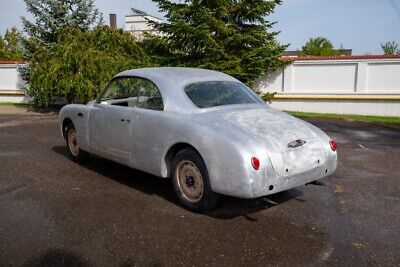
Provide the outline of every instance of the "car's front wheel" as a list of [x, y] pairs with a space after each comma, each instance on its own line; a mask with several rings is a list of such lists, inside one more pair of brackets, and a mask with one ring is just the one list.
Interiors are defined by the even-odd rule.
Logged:
[[172, 163], [172, 178], [174, 190], [182, 204], [191, 211], [202, 212], [210, 210], [216, 206], [220, 195], [212, 191], [209, 180], [207, 169], [203, 160], [199, 154], [192, 149], [184, 149], [177, 153]]
[[69, 154], [73, 161], [80, 162], [78, 163], [84, 162], [88, 159], [89, 155], [87, 152], [82, 150], [79, 146], [77, 142], [77, 133], [73, 124], [71, 123], [67, 125], [66, 132], [66, 137], [67, 149]]

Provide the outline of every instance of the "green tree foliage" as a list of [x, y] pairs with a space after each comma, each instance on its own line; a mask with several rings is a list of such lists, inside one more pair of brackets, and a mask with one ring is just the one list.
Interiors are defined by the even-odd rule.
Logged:
[[58, 99], [62, 99], [69, 103], [74, 102], [79, 102], [84, 103], [96, 97], [107, 82], [112, 76], [121, 71], [128, 69], [136, 68], [148, 65], [148, 61], [146, 56], [131, 35], [120, 30], [113, 30], [107, 27], [99, 27], [91, 31], [85, 32], [77, 28], [69, 28], [60, 32], [56, 43], [49, 47], [40, 47], [33, 56], [30, 65], [30, 82], [28, 93], [33, 97], [34, 103], [38, 106], [48, 106]]
[[398, 43], [394, 41], [390, 42], [382, 43], [381, 46], [384, 52], [384, 54], [389, 55], [400, 54], [400, 51]]
[[198, 67], [222, 71], [236, 77], [246, 83], [250, 83], [267, 71], [272, 71], [282, 67], [285, 63], [279, 60], [286, 46], [280, 45], [276, 39], [277, 32], [270, 30], [274, 23], [268, 21], [267, 17], [281, 1], [277, 0], [268, 1], [258, 0], [235, 1], [231, 0], [190, 0], [182, 1], [154, 0], [169, 21], [165, 23], [152, 23], [161, 34], [157, 36], [149, 36], [144, 41], [144, 47], [153, 60], [160, 65], [173, 66]]
[[4, 40], [2, 36], [0, 34], [0, 60], [6, 60], [6, 54], [4, 46]]
[[70, 27], [75, 27], [80, 29], [83, 31], [88, 31], [91, 27], [98, 26], [102, 23], [102, 15], [94, 5], [94, 0], [64, 0], [60, 1], [50, 0], [24, 0], [28, 12], [32, 14], [35, 20], [31, 21], [22, 16], [22, 22], [26, 33], [32, 38], [44, 44], [53, 43], [57, 41], [57, 33], [62, 29]]
[[[68, 102], [87, 99], [96, 94], [95, 85], [100, 85], [103, 77], [91, 77], [87, 70], [82, 70], [80, 65], [84, 59], [95, 65], [97, 60], [103, 65], [102, 59], [113, 52], [107, 51], [101, 55], [97, 55], [98, 49], [91, 50], [90, 44], [95, 41], [91, 39], [91, 34], [86, 34], [91, 28], [96, 27], [102, 23], [101, 13], [94, 7], [94, 0], [64, 0], [60, 1], [50, 0], [24, 0], [28, 11], [33, 17], [32, 22], [23, 16], [22, 21], [27, 37], [23, 41], [25, 58], [31, 62], [29, 65], [20, 68], [20, 72], [25, 82], [29, 84], [28, 93], [33, 97], [35, 104], [40, 106], [49, 105], [53, 99], [52, 96], [59, 96], [65, 98]], [[82, 59], [74, 58], [72, 50], [64, 51], [62, 49], [70, 49], [75, 46]], [[77, 81], [75, 83], [72, 78], [75, 72]], [[120, 52], [117, 47], [114, 52], [118, 54]], [[56, 76], [61, 79], [57, 85]], [[90, 59], [85, 55], [95, 56]], [[71, 88], [72, 84], [76, 85], [76, 88]], [[83, 44], [73, 43], [83, 41]], [[86, 79], [83, 73], [89, 75]], [[87, 68], [94, 68], [93, 64]], [[63, 63], [62, 60], [71, 60]], [[69, 67], [66, 62], [71, 63]], [[83, 89], [84, 85], [88, 88]], [[93, 78], [92, 82], [88, 81]], [[101, 42], [105, 40], [97, 40]]]
[[15, 27], [10, 30], [7, 30], [3, 38], [0, 34], [0, 60], [10, 60], [19, 61], [24, 59], [24, 57], [22, 47], [22, 37], [20, 32], [19, 32]]
[[[95, 7], [94, 0], [62, 0], [58, 1], [52, 0], [24, 0], [28, 12], [32, 14], [33, 20], [31, 21], [24, 17], [22, 17], [22, 22], [27, 38], [23, 39], [25, 58], [29, 60], [33, 57], [34, 53], [42, 48], [42, 46], [49, 46], [58, 40], [57, 34], [62, 30], [71, 27], [75, 27], [87, 32], [90, 28], [99, 26], [102, 22], [102, 14]], [[29, 82], [29, 67], [20, 69], [23, 79], [27, 82]]]
[[336, 56], [340, 54], [339, 50], [334, 49], [333, 44], [326, 38], [322, 37], [318, 37], [316, 38], [310, 38], [302, 48], [302, 50], [300, 53], [301, 56]]

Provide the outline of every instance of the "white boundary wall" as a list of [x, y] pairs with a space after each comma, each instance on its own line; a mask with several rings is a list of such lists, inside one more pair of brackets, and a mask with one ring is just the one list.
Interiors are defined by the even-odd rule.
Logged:
[[26, 96], [23, 89], [25, 85], [21, 78], [20, 74], [18, 70], [19, 66], [23, 66], [25, 64], [21, 62], [0, 62], [0, 102], [22, 103], [26, 103], [31, 99]]
[[294, 61], [282, 71], [265, 76], [256, 83], [256, 89], [265, 92], [277, 92], [276, 98], [272, 102], [271, 106], [280, 109], [291, 111], [349, 114], [395, 116], [400, 116], [400, 56], [350, 56], [338, 58], [320, 58], [316, 57], [310, 58], [299, 58]]
[[[275, 108], [290, 111], [347, 114], [394, 116], [400, 116], [400, 57], [387, 57], [377, 56], [359, 57], [355, 56], [338, 59], [303, 59], [294, 61], [282, 71], [265, 76], [256, 83], [256, 88], [264, 92], [278, 92], [271, 105]], [[25, 63], [19, 62], [0, 62], [0, 102], [6, 102], [23, 103], [28, 102], [30, 98], [26, 96], [23, 90], [24, 85], [17, 68]]]

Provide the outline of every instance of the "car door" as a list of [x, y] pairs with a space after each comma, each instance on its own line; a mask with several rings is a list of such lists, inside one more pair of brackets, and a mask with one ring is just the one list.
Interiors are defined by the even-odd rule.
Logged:
[[139, 90], [133, 77], [123, 77], [112, 80], [100, 96], [94, 105], [89, 118], [89, 141], [91, 149], [97, 154], [124, 164], [130, 164], [131, 156], [132, 123], [133, 109], [136, 106]]
[[162, 126], [166, 124], [166, 114], [164, 111], [164, 106], [161, 94], [155, 84], [148, 80], [142, 79], [140, 83], [139, 95], [136, 107], [133, 112], [133, 125], [132, 134], [133, 142], [131, 158], [133, 167], [156, 175], [160, 175], [160, 166], [162, 154], [166, 141], [163, 137], [169, 130]]

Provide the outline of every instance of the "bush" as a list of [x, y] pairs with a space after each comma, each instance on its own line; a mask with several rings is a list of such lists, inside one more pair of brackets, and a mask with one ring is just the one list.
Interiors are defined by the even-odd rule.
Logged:
[[271, 92], [273, 93], [267, 92], [265, 93], [261, 93], [259, 94], [262, 99], [268, 103], [272, 103], [273, 98], [274, 98], [277, 93], [278, 92]]
[[302, 51], [300, 52], [300, 56], [336, 56], [341, 55], [339, 51], [335, 49], [331, 41], [324, 37], [319, 37], [315, 38], [310, 38], [302, 48]]
[[54, 44], [47, 47], [43, 46], [39, 47], [32, 57], [29, 69], [29, 83], [28, 94], [33, 97], [33, 101], [36, 106], [47, 106], [53, 103], [58, 97], [69, 103], [77, 102], [84, 103], [94, 98], [98, 95], [109, 79], [119, 72], [128, 69], [141, 67], [149, 65], [148, 59], [131, 35], [120, 30], [114, 30], [107, 27], [98, 27], [93, 30], [85, 32], [76, 28], [69, 28], [62, 31], [58, 36], [58, 41]]
[[22, 37], [20, 32], [14, 27], [11, 30], [7, 29], [5, 34], [4, 37], [0, 35], [0, 60], [6, 60], [19, 61], [24, 60], [24, 57], [22, 47]]

